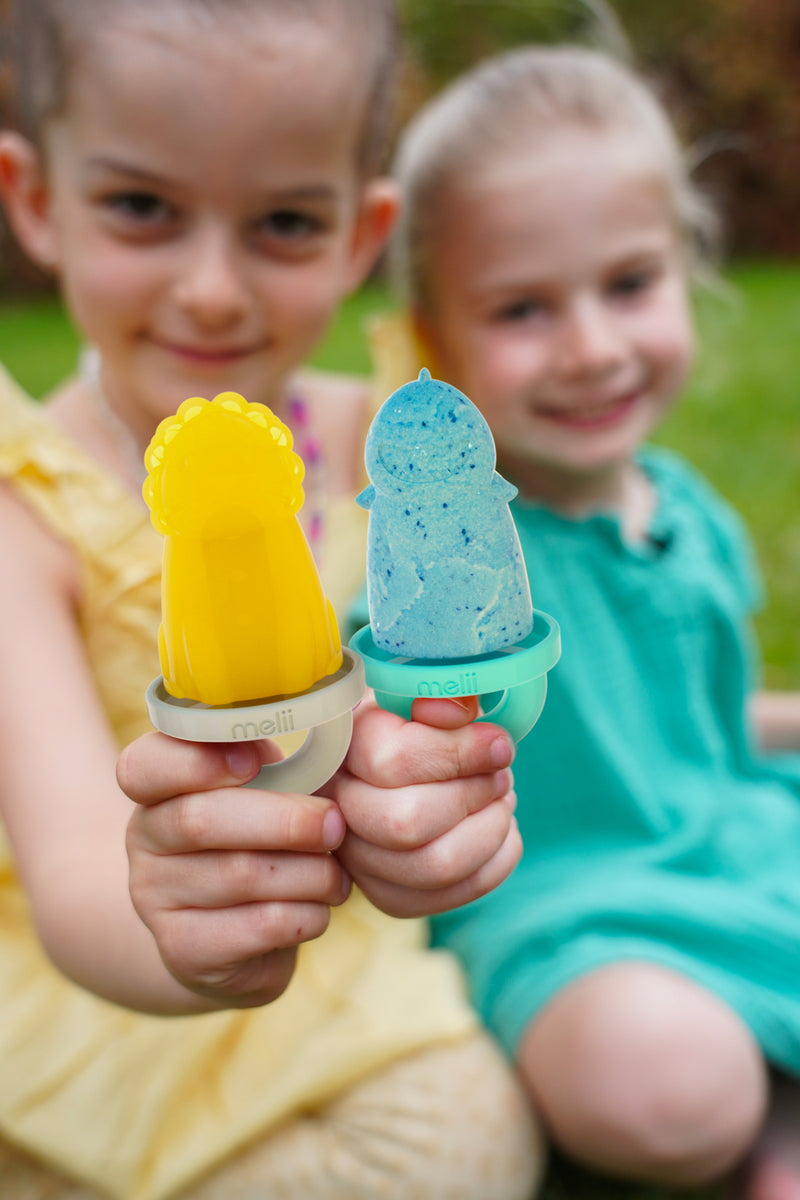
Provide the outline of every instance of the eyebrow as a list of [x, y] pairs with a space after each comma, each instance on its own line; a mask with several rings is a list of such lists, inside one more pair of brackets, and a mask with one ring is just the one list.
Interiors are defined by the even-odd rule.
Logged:
[[[148, 184], [168, 185], [173, 182], [158, 173], [110, 156], [94, 156], [86, 160], [85, 167], [91, 171], [105, 171], [115, 174], [124, 175]], [[336, 200], [340, 194], [334, 186], [325, 183], [313, 184], [291, 186], [268, 193], [272, 202], [285, 202], [317, 200], [326, 201]]]
[[163, 183], [167, 181], [157, 173], [137, 166], [111, 156], [93, 156], [86, 160], [85, 167], [89, 170], [100, 170], [130, 176], [148, 182], [154, 183], [159, 182]]

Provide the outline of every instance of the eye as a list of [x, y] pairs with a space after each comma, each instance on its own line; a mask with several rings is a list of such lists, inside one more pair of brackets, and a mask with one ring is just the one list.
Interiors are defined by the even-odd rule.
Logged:
[[169, 219], [173, 214], [171, 208], [157, 195], [143, 191], [126, 191], [109, 195], [104, 202], [106, 207], [116, 215], [133, 223], [144, 225], [150, 225]]
[[657, 279], [658, 273], [654, 268], [625, 271], [612, 278], [608, 285], [608, 291], [610, 295], [623, 298], [634, 297], [648, 289]]
[[259, 223], [259, 231], [266, 235], [288, 241], [298, 241], [314, 236], [322, 231], [323, 223], [318, 217], [301, 211], [289, 209], [280, 209], [270, 213]]
[[525, 297], [506, 304], [499, 309], [496, 315], [497, 319], [502, 322], [519, 322], [546, 315], [546, 306], [542, 301], [532, 297]]

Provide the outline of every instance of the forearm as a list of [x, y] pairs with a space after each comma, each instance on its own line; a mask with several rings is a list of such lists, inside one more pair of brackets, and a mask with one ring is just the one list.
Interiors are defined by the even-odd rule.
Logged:
[[759, 746], [765, 751], [800, 751], [800, 692], [759, 691], [754, 694], [751, 700], [751, 717]]
[[105, 856], [101, 869], [96, 855], [74, 859], [49, 871], [47, 890], [33, 886], [31, 894], [35, 922], [44, 949], [56, 967], [76, 984], [114, 1003], [143, 1012], [159, 1014], [190, 1014], [214, 1010], [219, 1006], [182, 986], [166, 969], [152, 935], [133, 908], [127, 886], [127, 864], [122, 847], [122, 859], [115, 854]]

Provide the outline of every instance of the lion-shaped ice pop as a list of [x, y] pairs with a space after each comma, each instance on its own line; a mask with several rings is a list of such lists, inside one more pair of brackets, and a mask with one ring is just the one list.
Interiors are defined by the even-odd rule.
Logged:
[[165, 688], [172, 696], [218, 706], [303, 693], [342, 665], [342, 652], [335, 614], [322, 588], [314, 560], [297, 516], [303, 502], [303, 462], [293, 450], [290, 430], [265, 406], [228, 391], [210, 401], [201, 397], [184, 400], [175, 416], [161, 421], [144, 458], [149, 473], [143, 491], [155, 528], [165, 536], [162, 581], [162, 622], [159, 633], [159, 649]]

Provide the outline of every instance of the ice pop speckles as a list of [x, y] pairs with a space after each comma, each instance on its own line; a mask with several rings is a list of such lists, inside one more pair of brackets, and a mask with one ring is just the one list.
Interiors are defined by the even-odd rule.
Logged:
[[519, 540], [508, 505], [517, 490], [495, 471], [495, 449], [489, 426], [475, 405], [462, 392], [422, 370], [418, 379], [399, 388], [381, 405], [368, 434], [364, 456], [371, 484], [358, 496], [358, 503], [370, 511], [367, 568], [368, 598], [373, 641], [378, 648], [401, 657], [432, 660], [469, 658], [515, 646], [531, 632], [533, 621], [531, 596]]

